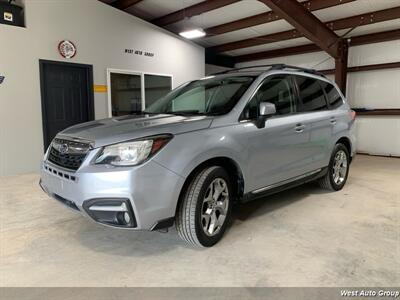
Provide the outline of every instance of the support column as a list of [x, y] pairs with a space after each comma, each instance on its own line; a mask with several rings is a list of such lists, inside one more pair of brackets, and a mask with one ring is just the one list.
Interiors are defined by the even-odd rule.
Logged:
[[348, 43], [346, 39], [342, 39], [338, 44], [338, 50], [339, 56], [335, 61], [335, 81], [344, 95], [346, 95], [347, 74], [348, 60]]

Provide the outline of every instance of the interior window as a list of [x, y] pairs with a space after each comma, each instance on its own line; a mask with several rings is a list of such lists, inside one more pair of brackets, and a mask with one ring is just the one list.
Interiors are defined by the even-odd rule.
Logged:
[[169, 76], [149, 74], [144, 74], [144, 86], [145, 102], [145, 106], [147, 107], [154, 103], [157, 100], [161, 98], [170, 92], [172, 88], [172, 78]]
[[[172, 79], [170, 76], [148, 74], [120, 73], [116, 71], [110, 72], [112, 116], [117, 116], [128, 115], [136, 113], [140, 113], [143, 109], [142, 104], [142, 92], [144, 88], [145, 107], [149, 106], [154, 103], [157, 99], [161, 98], [171, 91]], [[142, 83], [142, 75], [144, 79]]]
[[141, 77], [139, 74], [132, 74], [114, 73], [114, 72], [110, 74], [111, 88], [112, 115], [113, 116], [117, 116], [128, 115], [142, 110]]
[[324, 93], [322, 88], [320, 84], [319, 85], [319, 80], [312, 78], [304, 76], [295, 76], [299, 91], [300, 98], [302, 102], [301, 106], [300, 111], [304, 112], [309, 111], [317, 111], [327, 109], [327, 105]]
[[264, 81], [248, 105], [244, 112], [244, 119], [257, 119], [259, 111], [259, 106], [260, 102], [269, 102], [275, 104], [277, 113], [277, 115], [284, 115], [296, 112], [296, 103], [291, 82], [290, 76], [286, 75], [277, 76], [269, 77]]
[[343, 102], [342, 98], [337, 90], [332, 84], [325, 82], [321, 82], [321, 84], [323, 87], [325, 91], [329, 105], [330, 110], [331, 109], [334, 109], [342, 105], [344, 103]]

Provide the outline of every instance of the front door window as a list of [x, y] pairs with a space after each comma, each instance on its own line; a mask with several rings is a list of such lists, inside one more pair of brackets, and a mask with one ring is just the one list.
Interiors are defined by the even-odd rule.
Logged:
[[261, 85], [254, 96], [248, 104], [244, 114], [244, 119], [257, 119], [259, 112], [259, 104], [262, 102], [269, 102], [275, 104], [276, 108], [276, 115], [285, 115], [297, 112], [296, 100], [293, 89], [293, 86], [291, 82], [291, 77], [288, 75], [279, 75], [277, 76], [272, 76], [267, 78]]

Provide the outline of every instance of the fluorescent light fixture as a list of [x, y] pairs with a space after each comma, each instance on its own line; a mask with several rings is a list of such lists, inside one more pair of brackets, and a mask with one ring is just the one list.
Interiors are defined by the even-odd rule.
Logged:
[[179, 35], [188, 39], [193, 39], [202, 37], [206, 35], [206, 34], [203, 29], [199, 28], [195, 29], [193, 29], [185, 31], [179, 33]]

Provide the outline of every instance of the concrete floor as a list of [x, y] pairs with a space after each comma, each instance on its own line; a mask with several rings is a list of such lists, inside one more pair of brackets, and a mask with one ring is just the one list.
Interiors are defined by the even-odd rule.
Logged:
[[232, 225], [221, 242], [211, 249], [194, 249], [180, 241], [174, 229], [166, 234], [155, 232], [134, 232], [107, 228], [96, 224], [65, 208], [45, 195], [38, 187], [38, 174], [0, 178], [0, 286], [7, 286], [400, 286], [400, 159], [363, 156], [359, 155], [352, 166], [346, 187], [340, 192], [333, 193], [324, 191], [311, 183], [238, 208]]

